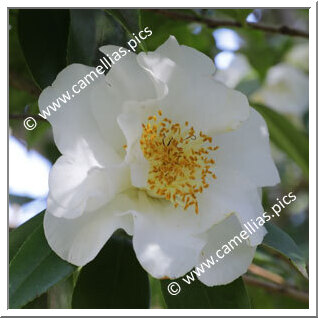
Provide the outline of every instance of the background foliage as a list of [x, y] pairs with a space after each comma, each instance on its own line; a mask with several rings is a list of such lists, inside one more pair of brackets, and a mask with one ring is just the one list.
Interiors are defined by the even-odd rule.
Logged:
[[[309, 146], [308, 135], [308, 104], [304, 112], [296, 114], [278, 111], [275, 107], [253, 101], [253, 94], [265, 85], [271, 68], [280, 63], [290, 63], [299, 68], [300, 61], [291, 63], [288, 57], [295, 48], [309, 43], [306, 34], [308, 27], [308, 10], [234, 9], [156, 10], [137, 10], [65, 9], [53, 10], [9, 9], [9, 69], [10, 73], [9, 98], [10, 133], [30, 150], [35, 150], [53, 164], [60, 155], [53, 141], [51, 127], [47, 121], [39, 121], [35, 130], [27, 131], [23, 126], [23, 119], [38, 112], [37, 100], [41, 90], [52, 83], [58, 73], [67, 65], [75, 63], [97, 66], [101, 53], [97, 50], [101, 45], [110, 44], [124, 46], [133, 33], [147, 26], [152, 30], [152, 34], [139, 49], [152, 51], [173, 34], [180, 43], [196, 48], [217, 62], [228, 56], [243, 56], [249, 65], [249, 72], [232, 86], [248, 95], [252, 104], [264, 117], [269, 128], [273, 153], [282, 181], [277, 187], [263, 190], [263, 202], [265, 210], [287, 193], [292, 191], [298, 196], [295, 205], [286, 208], [275, 224], [268, 225], [269, 233], [257, 251], [253, 264], [245, 275], [229, 285], [209, 288], [196, 281], [179, 297], [169, 295], [166, 290], [169, 280], [159, 281], [151, 277], [141, 268], [132, 249], [130, 239], [124, 233], [116, 232], [94, 261], [80, 269], [63, 261], [48, 247], [43, 232], [43, 212], [33, 218], [16, 229], [10, 228], [10, 308], [308, 308], [308, 159]], [[12, 192], [10, 196], [10, 216], [32, 202], [33, 198]], [[235, 70], [228, 62], [227, 68], [221, 63], [215, 63], [221, 68], [219, 76], [234, 76]], [[226, 33], [229, 29], [236, 38], [237, 47], [226, 46]], [[308, 77], [308, 66], [299, 70]], [[258, 29], [253, 26], [253, 22], [264, 27]]]

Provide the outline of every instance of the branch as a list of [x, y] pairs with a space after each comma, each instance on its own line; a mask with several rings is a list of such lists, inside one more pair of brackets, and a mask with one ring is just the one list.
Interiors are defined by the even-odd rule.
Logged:
[[252, 263], [247, 270], [251, 273], [255, 275], [259, 276], [263, 278], [271, 281], [278, 284], [283, 284], [284, 282], [284, 278], [277, 274], [269, 271], [259, 266]]
[[301, 291], [289, 286], [281, 284], [276, 284], [271, 282], [267, 282], [251, 276], [245, 275], [243, 275], [243, 279], [245, 283], [251, 285], [255, 286], [260, 287], [270, 292], [276, 292], [290, 297], [298, 300], [305, 303], [309, 303], [309, 297], [308, 293]]
[[[243, 28], [244, 26], [243, 24], [237, 21], [217, 20], [213, 20], [195, 15], [191, 15], [169, 10], [157, 9], [146, 9], [147, 11], [151, 11], [168, 17], [173, 19], [180, 20], [196, 22], [205, 24], [209, 27], [213, 28], [220, 27], [234, 27]], [[307, 38], [309, 38], [309, 34], [304, 31], [291, 28], [284, 26], [277, 27], [261, 25], [256, 23], [246, 22], [246, 25], [252, 29], [260, 30], [266, 32], [275, 33], [292, 36], [297, 36]]]
[[27, 92], [31, 95], [37, 97], [40, 95], [40, 89], [30, 81], [13, 71], [10, 71], [9, 76], [9, 84], [13, 87], [17, 89], [22, 90]]

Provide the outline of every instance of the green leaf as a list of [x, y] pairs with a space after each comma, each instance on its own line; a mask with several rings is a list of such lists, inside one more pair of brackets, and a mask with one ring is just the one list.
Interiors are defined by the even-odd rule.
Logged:
[[241, 92], [248, 97], [253, 94], [256, 90], [260, 88], [261, 85], [258, 79], [243, 79], [235, 88], [235, 90], [237, 90]]
[[271, 140], [274, 144], [288, 155], [302, 170], [304, 174], [308, 179], [309, 175], [309, 139], [307, 134], [296, 127], [284, 116], [273, 110], [265, 106], [258, 104], [251, 105], [263, 116], [267, 123], [270, 135]]
[[17, 89], [11, 86], [9, 89], [9, 106], [10, 112], [11, 114], [18, 113], [26, 113], [26, 107], [30, 105], [36, 101], [36, 97], [30, 95], [28, 92]]
[[168, 308], [171, 309], [226, 309], [234, 308], [239, 309], [246, 308], [250, 308], [250, 303], [242, 278], [237, 279], [231, 283], [226, 285], [211, 287], [206, 286], [197, 279], [189, 285], [180, 278], [173, 281], [179, 283], [181, 289], [180, 293], [176, 295], [171, 295], [168, 291], [168, 286], [172, 281], [170, 280], [161, 280], [161, 288]]
[[40, 296], [36, 298], [21, 308], [24, 309], [50, 309], [48, 305], [48, 300], [47, 293], [45, 293]]
[[149, 276], [149, 278], [151, 289], [151, 308], [166, 308], [166, 305], [162, 294], [161, 287], [161, 283], [159, 279], [154, 278], [151, 276]]
[[109, 44], [123, 46], [126, 42], [126, 35], [123, 29], [114, 18], [103, 10], [97, 9], [72, 9], [70, 12], [70, 32], [68, 48], [68, 60], [69, 64], [74, 63], [82, 63], [86, 65], [95, 66], [98, 64], [98, 60], [102, 55], [102, 53], [98, 51], [101, 46]]
[[48, 138], [44, 135], [48, 132], [47, 131], [51, 129], [51, 124], [47, 121], [42, 120], [38, 120], [37, 123], [36, 129], [32, 130], [27, 130], [26, 132], [26, 136], [25, 138], [27, 143], [28, 149], [34, 148], [37, 149], [42, 140]]
[[279, 254], [289, 261], [292, 266], [305, 277], [308, 278], [306, 270], [306, 262], [303, 255], [301, 251], [292, 238], [288, 234], [278, 227], [272, 223], [266, 223], [266, 228], [268, 232], [265, 237], [263, 241], [262, 245]]
[[[10, 26], [9, 37], [9, 68], [10, 72], [14, 71], [17, 75], [22, 77], [30, 81], [33, 81], [28, 69], [20, 44], [18, 34], [18, 19], [19, 9], [9, 9], [9, 22]], [[10, 78], [11, 80], [11, 75]]]
[[123, 309], [134, 308], [149, 308], [150, 302], [150, 288], [147, 274], [140, 265], [136, 257], [131, 243], [127, 238], [121, 237], [122, 238], [113, 237], [107, 243], [95, 259], [84, 267], [82, 269], [77, 280], [73, 296], [72, 303], [72, 308], [119, 308]]
[[[141, 28], [149, 27], [152, 31], [152, 35], [147, 38], [147, 48], [152, 51], [165, 42], [169, 37], [171, 35], [175, 36], [179, 43], [180, 44], [189, 46], [198, 50], [210, 57], [214, 56], [217, 52], [215, 45], [214, 38], [210, 29], [197, 23], [190, 23], [186, 21], [175, 20], [149, 10], [141, 10]], [[192, 15], [194, 14], [192, 10], [182, 10], [182, 12], [188, 15]]]
[[60, 259], [50, 248], [45, 237], [43, 227], [43, 212], [10, 233], [9, 241], [10, 247], [9, 284], [9, 296], [10, 308], [20, 308], [46, 291], [52, 286], [73, 272], [76, 267]]
[[27, 222], [23, 224], [11, 232], [10, 231], [9, 242], [9, 263], [17, 253], [22, 245], [26, 240], [30, 234], [31, 233], [41, 224], [43, 223], [44, 212], [41, 212], [32, 218]]
[[[137, 35], [142, 28], [141, 25], [140, 9], [107, 9], [106, 12], [107, 12], [111, 15], [120, 23], [127, 33], [131, 39], [134, 39], [134, 34]], [[143, 51], [147, 51], [145, 41], [140, 41], [142, 42], [138, 44]]]
[[241, 28], [235, 30], [244, 41], [242, 47], [239, 51], [246, 55], [251, 65], [259, 75], [260, 80], [264, 80], [266, 76], [268, 69], [272, 66], [280, 62], [285, 54], [292, 46], [292, 39], [283, 35], [279, 35], [267, 34], [261, 31], [248, 28]]
[[35, 80], [42, 89], [52, 84], [57, 75], [66, 65], [66, 60], [67, 44], [69, 25], [69, 10], [55, 9], [20, 9], [18, 19], [18, 31], [20, 44], [26, 60], [32, 74]]

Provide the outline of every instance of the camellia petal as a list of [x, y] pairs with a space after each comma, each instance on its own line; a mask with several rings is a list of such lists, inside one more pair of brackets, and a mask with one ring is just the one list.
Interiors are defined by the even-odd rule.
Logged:
[[[51, 86], [44, 89], [39, 98], [39, 108], [42, 114], [50, 112], [50, 115], [47, 115], [47, 119], [51, 124], [53, 128], [54, 138], [56, 144], [62, 154], [72, 154], [77, 151], [79, 145], [85, 143], [98, 162], [103, 163], [107, 162], [109, 153], [109, 148], [105, 142], [100, 131], [97, 129], [96, 121], [92, 112], [92, 108], [86, 106], [91, 104], [91, 99], [92, 89], [95, 84], [89, 85], [77, 95], [71, 93], [73, 85], [78, 85], [74, 90], [79, 91], [79, 80], [82, 79], [96, 69], [79, 64], [72, 64], [60, 72]], [[94, 84], [102, 80], [102, 77], [98, 78], [92, 75]], [[68, 97], [62, 97], [64, 93], [65, 96], [68, 90]], [[64, 98], [65, 104], [59, 99]]]
[[232, 215], [222, 222], [213, 226], [208, 232], [208, 243], [203, 249], [197, 266], [200, 268], [203, 263], [207, 263], [207, 259], [211, 260], [211, 255], [216, 264], [210, 266], [212, 268], [205, 268], [205, 272], [197, 278], [207, 286], [223, 285], [231, 282], [246, 272], [253, 259], [256, 248], [247, 245], [243, 238], [237, 238], [242, 230], [241, 226], [236, 217]]
[[187, 120], [191, 119], [191, 123], [195, 128], [203, 131], [213, 136], [214, 135], [223, 132], [227, 132], [237, 128], [240, 124], [248, 118], [249, 114], [249, 107], [247, 99], [244, 95], [237, 91], [228, 88], [224, 85], [216, 80], [212, 76], [192, 74], [188, 68], [184, 68], [180, 65], [166, 57], [156, 53], [140, 53], [138, 56], [138, 61], [141, 66], [148, 71], [154, 83], [160, 82], [165, 84], [168, 92], [165, 97], [160, 100], [160, 107], [166, 116], [174, 121]]
[[253, 109], [250, 109], [251, 114], [248, 120], [245, 122], [235, 131], [215, 136], [214, 140], [216, 144], [220, 146], [219, 150], [214, 155], [218, 167], [235, 170], [245, 174], [243, 175], [251, 180], [257, 187], [270, 186], [276, 185], [280, 180], [278, 172], [271, 155], [269, 140], [269, 135], [266, 123], [259, 113]]
[[[129, 100], [138, 101], [155, 98], [155, 88], [149, 79], [145, 71], [138, 65], [135, 54], [125, 49], [126, 54], [120, 60], [114, 64], [107, 74], [106, 79], [100, 81], [92, 88], [93, 94], [90, 104], [94, 117], [103, 136], [117, 151], [122, 148], [125, 142], [122, 132], [118, 126], [117, 122], [117, 118], [123, 111], [124, 103]], [[110, 55], [114, 52], [118, 52], [120, 48], [112, 45], [100, 47], [102, 53]]]
[[190, 222], [186, 222], [187, 217], [183, 215], [184, 211], [175, 209], [161, 200], [149, 198], [145, 193], [140, 191], [139, 194], [139, 211], [132, 211], [134, 222], [134, 227], [133, 244], [137, 258], [146, 271], [156, 278], [175, 278], [183, 275], [195, 265], [201, 250], [206, 242], [202, 239], [195, 237], [190, 234], [192, 230]]
[[[227, 215], [234, 213], [242, 226], [242, 229], [245, 223], [255, 219], [261, 215], [264, 211], [258, 190], [248, 178], [244, 178], [244, 175], [234, 170], [225, 170], [221, 168], [220, 169], [216, 168], [215, 173], [219, 176], [216, 182], [212, 185], [210, 197], [206, 195], [202, 196], [202, 204], [199, 200], [199, 204], [206, 206], [211, 205], [213, 210], [213, 204], [214, 200], [220, 203], [223, 211], [227, 211]], [[248, 243], [252, 246], [255, 246], [261, 243], [266, 231], [264, 227], [262, 227], [252, 236], [248, 239]]]
[[103, 168], [99, 167], [87, 168], [84, 164], [74, 161], [66, 156], [61, 156], [54, 165], [50, 173], [49, 185], [51, 189], [48, 199], [47, 211], [56, 217], [73, 218], [80, 216], [85, 211], [94, 211], [107, 203], [117, 194], [127, 189], [131, 186], [129, 176], [129, 167], [124, 163], [116, 165], [110, 165]]
[[51, 248], [63, 259], [78, 266], [83, 266], [94, 258], [116, 229], [120, 228], [125, 230], [128, 234], [132, 234], [133, 230], [132, 223], [132, 217], [129, 215], [122, 215], [123, 212], [129, 211], [132, 202], [128, 194], [122, 194], [117, 196], [114, 200], [107, 205], [99, 209], [88, 214], [87, 213], [74, 219], [67, 219], [60, 217], [56, 217], [46, 211], [44, 219], [44, 229], [46, 237]]
[[216, 69], [212, 60], [207, 56], [199, 51], [192, 48], [188, 46], [183, 45], [179, 45], [179, 44], [174, 36], [170, 36], [163, 44], [156, 49], [156, 53], [160, 55], [160, 56], [164, 56], [175, 62], [179, 65], [184, 69], [186, 69], [193, 74], [203, 76], [210, 76], [214, 73]]
[[[99, 164], [87, 143], [83, 139], [77, 146], [71, 154], [61, 156], [55, 163], [50, 171], [49, 182], [50, 193], [49, 193], [47, 210], [57, 217], [72, 218], [80, 216], [85, 210], [95, 210], [106, 203], [114, 197], [114, 195], [130, 187], [129, 168], [111, 148], [107, 151], [109, 164], [103, 166]], [[106, 153], [107, 146], [105, 144], [104, 151]]]

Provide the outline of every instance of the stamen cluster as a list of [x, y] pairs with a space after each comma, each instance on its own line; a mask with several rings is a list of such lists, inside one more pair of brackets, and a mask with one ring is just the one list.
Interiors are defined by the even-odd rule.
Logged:
[[172, 202], [175, 207], [181, 206], [186, 211], [192, 204], [195, 209], [195, 213], [198, 214], [199, 210], [197, 198], [198, 194], [203, 192], [204, 189], [209, 187], [208, 178], [210, 176], [216, 180], [216, 176], [211, 169], [215, 162], [210, 156], [211, 152], [217, 150], [218, 146], [212, 147], [212, 138], [204, 134], [200, 131], [198, 136], [193, 127], [189, 127], [189, 123], [185, 122], [182, 126], [178, 123], [173, 123], [169, 118], [162, 118], [162, 111], [158, 110], [158, 115], [150, 116], [147, 123], [142, 125], [143, 130], [140, 141], [140, 145], [144, 155], [150, 164], [150, 168], [148, 178], [148, 190], [153, 195], [164, 198]]

